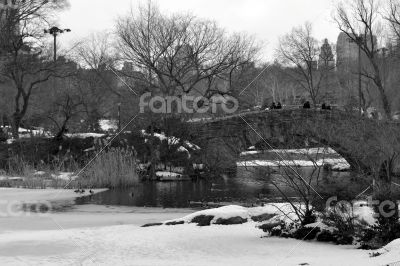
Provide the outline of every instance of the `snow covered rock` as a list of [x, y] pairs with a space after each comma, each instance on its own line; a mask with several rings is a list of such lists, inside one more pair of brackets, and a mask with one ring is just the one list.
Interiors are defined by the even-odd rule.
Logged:
[[243, 218], [239, 216], [235, 217], [233, 217], [226, 219], [220, 218], [216, 220], [215, 224], [220, 225], [229, 225], [242, 224], [247, 222], [248, 220], [247, 218]]
[[162, 223], [148, 223], [150, 224], [146, 224], [140, 227], [146, 228], [144, 227], [149, 227], [160, 226], [164, 224]]
[[200, 226], [208, 226], [213, 224], [218, 225], [231, 225], [242, 224], [247, 222], [251, 220], [256, 221], [261, 221], [264, 219], [270, 218], [275, 216], [275, 214], [271, 213], [271, 208], [268, 207], [263, 209], [259, 208], [246, 208], [241, 206], [232, 205], [228, 206], [200, 211], [194, 213], [177, 220], [169, 221], [165, 223], [166, 225], [188, 223], [195, 223]]
[[214, 216], [210, 215], [198, 215], [200, 216], [196, 216], [189, 222], [191, 223], [195, 223], [199, 226], [209, 226], [214, 218]]

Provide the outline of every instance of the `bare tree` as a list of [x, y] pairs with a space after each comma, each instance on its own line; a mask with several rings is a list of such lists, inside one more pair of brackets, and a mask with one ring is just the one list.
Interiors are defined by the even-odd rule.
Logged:
[[108, 32], [91, 34], [91, 35], [76, 44], [73, 53], [74, 60], [80, 64], [82, 68], [78, 72], [76, 83], [81, 94], [91, 130], [95, 129], [98, 119], [117, 110], [115, 103], [125, 101], [133, 100], [128, 93], [132, 93], [129, 88], [124, 88], [126, 83], [123, 76], [118, 69], [118, 57], [114, 48], [115, 46], [111, 39], [112, 34]]
[[318, 70], [318, 64], [320, 52], [320, 44], [312, 35], [312, 25], [306, 22], [304, 26], [302, 26], [293, 28], [292, 32], [281, 38], [277, 54], [281, 62], [286, 66], [292, 67], [292, 72], [288, 72], [290, 77], [298, 83], [309, 95], [315, 107], [321, 99], [321, 85], [330, 71], [334, 69], [334, 66], [328, 67], [322, 67]]
[[67, 1], [32, 0], [32, 1], [17, 0], [1, 21], [0, 24], [0, 35], [1, 51], [4, 58], [4, 64], [0, 69], [0, 81], [7, 82], [14, 88], [15, 93], [14, 112], [12, 116], [13, 124], [12, 126], [14, 138], [18, 138], [18, 130], [22, 120], [28, 109], [30, 99], [35, 90], [43, 83], [49, 80], [51, 76], [56, 76], [60, 75], [60, 70], [65, 70], [65, 67], [51, 61], [43, 55], [43, 44], [41, 41], [44, 36], [43, 30], [51, 20], [56, 10], [63, 8], [67, 5]]
[[71, 120], [76, 117], [83, 112], [83, 102], [79, 95], [75, 95], [69, 91], [62, 93], [62, 95], [55, 100], [53, 106], [52, 110], [48, 116], [51, 121], [53, 121], [57, 128], [57, 132], [55, 136], [55, 140], [60, 140], [68, 130], [67, 126], [70, 121]]
[[221, 80], [227, 79], [238, 66], [253, 59], [258, 49], [254, 43], [253, 39], [246, 36], [237, 34], [229, 36], [214, 22], [199, 19], [193, 16], [176, 14], [171, 16], [162, 15], [156, 7], [151, 5], [145, 8], [140, 9], [138, 15], [132, 14], [120, 19], [117, 25], [117, 33], [119, 40], [118, 47], [122, 57], [126, 61], [132, 62], [135, 68], [144, 73], [152, 73], [146, 76], [146, 81], [153, 90], [160, 90], [165, 95], [183, 95], [194, 91], [209, 97], [215, 94], [227, 91], [227, 86], [221, 85]]
[[400, 2], [396, 0], [389, 0], [389, 7], [386, 14], [385, 19], [388, 21], [395, 39], [397, 43], [400, 39]]
[[[144, 75], [137, 75], [135, 79], [142, 79], [140, 83], [145, 84], [143, 89], [154, 94], [164, 96], [176, 96], [181, 97], [188, 94], [204, 96], [210, 98], [215, 95], [234, 94], [230, 89], [235, 71], [242, 65], [254, 59], [258, 49], [252, 38], [240, 34], [228, 35], [214, 22], [206, 20], [202, 20], [190, 15], [175, 14], [170, 16], [161, 14], [157, 7], [150, 4], [146, 7], [140, 8], [138, 14], [133, 13], [120, 19], [117, 24], [116, 33], [118, 37], [118, 49], [121, 54], [121, 59], [132, 64], [133, 68]], [[160, 121], [164, 121], [164, 129], [168, 129], [168, 119], [177, 114], [173, 111], [172, 114], [165, 114]], [[155, 148], [152, 142], [153, 136], [149, 142], [153, 168], [155, 158]], [[154, 114], [150, 114], [149, 120], [151, 135], [154, 136]]]
[[377, 35], [381, 28], [380, 14], [381, 10], [378, 1], [372, 0], [353, 0], [348, 2], [340, 4], [337, 8], [335, 17], [335, 20], [340, 30], [345, 33], [352, 42], [356, 43], [359, 48], [365, 55], [368, 60], [368, 64], [363, 66], [363, 70], [361, 70], [361, 75], [373, 81], [376, 87], [382, 107], [387, 118], [391, 120], [391, 106], [387, 94], [387, 89], [385, 88], [384, 79], [378, 54], [378, 50]]

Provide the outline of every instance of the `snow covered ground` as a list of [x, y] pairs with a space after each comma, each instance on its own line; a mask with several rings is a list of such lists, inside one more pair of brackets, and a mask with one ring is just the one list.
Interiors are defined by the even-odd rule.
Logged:
[[262, 232], [250, 223], [236, 226], [216, 226], [201, 228], [194, 225], [167, 226], [143, 228], [133, 225], [128, 225], [78, 229], [4, 233], [0, 239], [0, 259], [3, 265], [9, 264], [18, 265], [146, 265], [266, 265], [298, 265], [305, 263], [313, 265], [381, 265], [384, 260], [370, 259], [367, 252], [358, 250], [348, 246], [335, 246], [310, 242], [303, 242], [273, 238], [261, 238]]
[[[277, 149], [261, 151], [259, 150], [254, 150], [246, 151], [241, 153], [240, 156], [244, 156], [251, 155], [261, 154], [265, 152], [271, 153], [288, 154], [295, 154], [314, 155], [321, 154], [330, 155], [334, 155], [339, 156], [339, 154], [334, 150], [331, 148], [322, 147], [318, 148], [298, 149]], [[255, 147], [250, 147], [253, 148]]]
[[333, 170], [342, 171], [350, 169], [351, 166], [349, 164], [345, 159], [341, 158], [327, 158], [325, 159], [321, 159], [314, 162], [309, 160], [283, 160], [279, 161], [263, 160], [256, 160], [242, 161], [237, 163], [237, 167], [258, 167], [262, 166], [267, 167], [286, 167], [290, 166], [299, 167], [319, 167], [325, 165], [330, 165]]
[[[261, 155], [265, 153], [275, 153], [278, 155], [287, 157], [289, 155], [304, 155], [305, 159], [288, 159], [290, 158], [279, 160], [250, 159], [249, 159], [238, 162], [237, 165], [239, 167], [257, 167], [261, 166], [268, 167], [281, 167], [285, 166], [302, 167], [319, 167], [325, 165], [331, 165], [332, 170], [339, 171], [345, 171], [351, 168], [350, 164], [343, 158], [334, 150], [331, 148], [322, 147], [318, 148], [298, 149], [282, 149], [259, 151], [261, 150], [251, 150], [240, 153], [240, 157], [243, 157], [255, 155]], [[315, 157], [314, 162], [309, 159]], [[307, 156], [312, 156], [308, 159]]]
[[100, 138], [105, 136], [105, 134], [97, 133], [75, 133], [71, 134], [65, 134], [67, 137], [72, 138], [79, 138], [83, 139], [91, 137], [96, 138]]
[[[400, 260], [400, 244], [395, 242], [387, 246], [380, 257], [371, 258], [368, 251], [358, 250], [352, 246], [339, 246], [314, 242], [306, 242], [289, 239], [265, 238], [265, 233], [256, 228], [256, 223], [251, 222], [240, 225], [213, 225], [206, 227], [200, 227], [190, 224], [171, 226], [161, 226], [142, 228], [141, 224], [177, 219], [189, 219], [191, 210], [175, 210], [86, 205], [74, 207], [61, 213], [52, 213], [47, 216], [27, 215], [20, 217], [0, 217], [0, 265], [202, 265], [345, 265], [386, 265]], [[50, 200], [61, 193], [54, 190], [30, 190], [0, 189], [0, 200]], [[225, 207], [222, 211], [212, 210], [207, 212], [226, 217], [232, 210], [234, 215], [247, 216], [246, 210], [239, 207]], [[60, 196], [65, 200], [72, 200], [77, 195], [70, 191], [63, 191]], [[260, 209], [253, 209], [257, 213]]]

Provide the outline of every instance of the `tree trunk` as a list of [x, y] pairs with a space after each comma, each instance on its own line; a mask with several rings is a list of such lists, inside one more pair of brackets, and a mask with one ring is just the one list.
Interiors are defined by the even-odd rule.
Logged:
[[64, 121], [62, 126], [61, 127], [59, 131], [56, 135], [55, 139], [58, 140], [62, 140], [62, 139], [64, 135], [67, 131], [67, 128], [66, 127], [68, 122], [70, 118], [71, 117], [67, 117]]
[[22, 118], [21, 114], [16, 112], [16, 113], [13, 114], [12, 134], [14, 139], [19, 139], [19, 130]]
[[150, 167], [149, 176], [150, 180], [154, 180], [156, 176], [156, 149], [154, 146], [154, 128], [153, 121], [151, 121], [151, 123], [150, 130], [151, 130], [150, 134], [151, 134], [149, 142], [150, 146]]
[[385, 89], [382, 82], [380, 71], [378, 65], [374, 62], [372, 62], [374, 70], [375, 70], [375, 77], [374, 81], [379, 91], [380, 98], [382, 103], [382, 106], [384, 110], [386, 116], [388, 120], [391, 120], [392, 119], [391, 114], [391, 107], [387, 96], [385, 92]]

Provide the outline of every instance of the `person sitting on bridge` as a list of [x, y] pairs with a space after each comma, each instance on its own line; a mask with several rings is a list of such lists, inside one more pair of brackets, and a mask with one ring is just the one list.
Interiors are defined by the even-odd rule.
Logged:
[[282, 109], [282, 105], [279, 101], [276, 107], [276, 109]]
[[311, 107], [310, 102], [308, 101], [306, 101], [303, 106], [304, 109], [310, 109]]

